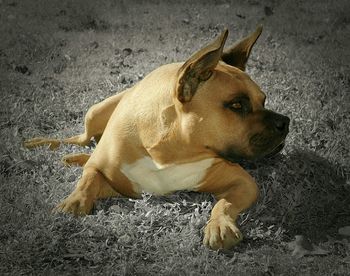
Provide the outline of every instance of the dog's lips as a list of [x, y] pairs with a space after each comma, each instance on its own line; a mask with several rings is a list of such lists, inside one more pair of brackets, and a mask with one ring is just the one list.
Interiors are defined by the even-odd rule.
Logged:
[[285, 145], [285, 141], [284, 140], [273, 149], [272, 150], [272, 151], [264, 156], [267, 158], [269, 158], [277, 154], [283, 149]]
[[270, 150], [266, 152], [266, 151], [262, 153], [255, 155], [247, 155], [241, 154], [231, 148], [229, 151], [219, 153], [219, 156], [229, 161], [234, 163], [238, 163], [247, 161], [251, 161], [260, 159], [265, 158], [270, 158], [277, 154], [284, 148], [285, 144], [285, 140], [283, 139], [282, 141], [275, 146]]

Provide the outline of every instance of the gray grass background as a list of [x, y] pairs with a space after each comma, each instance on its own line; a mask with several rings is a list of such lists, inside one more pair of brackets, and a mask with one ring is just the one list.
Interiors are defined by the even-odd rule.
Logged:
[[[350, 1], [272, 1], [241, 0], [237, 1], [90, 1], [0, 0], [0, 275], [278, 275], [350, 275], [350, 237], [339, 235], [339, 228], [350, 225], [349, 135], [350, 123], [349, 59], [350, 33]], [[98, 202], [92, 215], [82, 218], [51, 214], [51, 209], [72, 191], [81, 173], [81, 168], [63, 166], [59, 159], [67, 153], [93, 150], [94, 144], [83, 149], [73, 146], [63, 146], [55, 152], [44, 148], [28, 151], [22, 147], [23, 140], [36, 136], [66, 137], [82, 131], [84, 114], [91, 105], [134, 84], [152, 70], [163, 64], [184, 60], [227, 27], [230, 32], [227, 45], [253, 31], [261, 23], [265, 29], [254, 49], [246, 70], [268, 95], [267, 107], [291, 117], [291, 128], [284, 151], [274, 158], [244, 165], [259, 183], [261, 193], [259, 202], [241, 216], [239, 223], [245, 238], [239, 246], [227, 252], [213, 252], [202, 246], [203, 229], [214, 203], [212, 196], [193, 193], [178, 193], [165, 197], [146, 196], [138, 201], [120, 198]], [[326, 250], [328, 254], [294, 257], [289, 246], [295, 235], [302, 235], [312, 243]]]

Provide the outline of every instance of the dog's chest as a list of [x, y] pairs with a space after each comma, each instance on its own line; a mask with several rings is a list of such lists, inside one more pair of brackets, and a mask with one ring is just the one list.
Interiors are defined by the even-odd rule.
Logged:
[[125, 164], [121, 166], [121, 171], [135, 186], [138, 192], [144, 191], [147, 192], [160, 195], [180, 190], [194, 190], [203, 179], [205, 176], [208, 168], [210, 168], [213, 163], [213, 158], [205, 159], [190, 163], [167, 165], [166, 166], [160, 165], [155, 162], [149, 157], [144, 157], [131, 164]]

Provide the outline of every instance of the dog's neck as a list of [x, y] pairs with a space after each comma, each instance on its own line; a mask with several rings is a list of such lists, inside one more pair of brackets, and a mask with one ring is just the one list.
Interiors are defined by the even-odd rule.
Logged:
[[162, 127], [162, 134], [156, 142], [150, 147], [146, 148], [151, 157], [158, 162], [163, 164], [176, 163], [183, 163], [192, 162], [204, 159], [213, 157], [206, 148], [195, 144], [190, 138], [187, 133], [185, 134], [181, 125], [181, 118], [176, 113], [175, 106], [169, 106], [163, 110], [161, 117]]

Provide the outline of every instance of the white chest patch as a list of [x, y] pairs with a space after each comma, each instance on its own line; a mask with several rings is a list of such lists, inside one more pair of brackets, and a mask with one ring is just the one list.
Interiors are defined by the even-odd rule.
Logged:
[[159, 195], [161, 195], [180, 190], [194, 190], [204, 177], [208, 168], [213, 164], [214, 159], [212, 158], [189, 163], [169, 165], [161, 165], [156, 163], [149, 157], [145, 157], [131, 164], [123, 164], [121, 167], [121, 171], [135, 186], [138, 190], [137, 192], [143, 191]]

